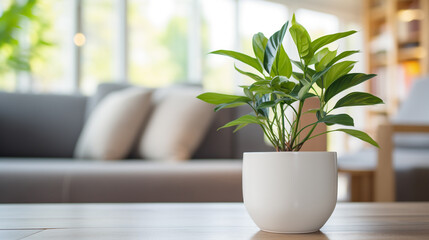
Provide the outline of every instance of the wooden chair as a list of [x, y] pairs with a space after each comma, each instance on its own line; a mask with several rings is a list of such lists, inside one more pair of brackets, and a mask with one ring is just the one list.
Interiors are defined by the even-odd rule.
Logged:
[[339, 169], [339, 172], [348, 173], [351, 177], [351, 201], [366, 201], [389, 202], [396, 200], [396, 192], [395, 171], [393, 159], [393, 154], [395, 147], [394, 136], [399, 133], [404, 134], [429, 133], [429, 79], [424, 79], [415, 82], [409, 94], [409, 96], [402, 104], [397, 115], [393, 118], [391, 123], [386, 123], [379, 126], [377, 130], [377, 139], [380, 146], [377, 153], [377, 163], [374, 169]]
[[378, 151], [378, 163], [374, 173], [374, 200], [378, 202], [386, 202], [395, 201], [395, 174], [393, 160], [394, 141], [393, 140], [395, 133], [429, 133], [429, 125], [415, 124], [411, 125], [411, 124], [406, 125], [404, 124], [385, 124], [378, 127], [378, 132], [380, 148]]

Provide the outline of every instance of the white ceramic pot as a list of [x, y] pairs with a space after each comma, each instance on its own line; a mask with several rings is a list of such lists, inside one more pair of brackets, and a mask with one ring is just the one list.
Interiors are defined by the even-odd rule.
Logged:
[[263, 231], [279, 233], [306, 233], [318, 231], [327, 221], [335, 208], [337, 199], [337, 161], [335, 152], [257, 152], [253, 153], [244, 153], [243, 160], [243, 196], [245, 206], [249, 214], [258, 227]]

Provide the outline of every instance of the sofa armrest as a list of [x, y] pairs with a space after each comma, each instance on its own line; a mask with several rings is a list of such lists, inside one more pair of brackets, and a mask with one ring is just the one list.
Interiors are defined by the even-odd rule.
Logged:
[[380, 146], [378, 153], [378, 161], [377, 166], [375, 170], [375, 201], [380, 202], [386, 202], [395, 201], [395, 182], [393, 162], [393, 152], [394, 148], [393, 137], [395, 133], [429, 133], [429, 125], [417, 124], [397, 124], [387, 123], [379, 126], [377, 132], [378, 141]]

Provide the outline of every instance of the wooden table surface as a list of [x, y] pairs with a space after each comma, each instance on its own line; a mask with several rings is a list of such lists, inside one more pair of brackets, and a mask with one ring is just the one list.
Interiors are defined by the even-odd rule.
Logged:
[[23, 239], [28, 240], [45, 239], [77, 239], [81, 240], [90, 239], [183, 239], [190, 240], [255, 239], [337, 239], [341, 240], [356, 239], [429, 239], [429, 203], [339, 203], [330, 219], [320, 231], [312, 234], [298, 234], [290, 235], [266, 233], [258, 230], [247, 214], [242, 203], [153, 203], [148, 204], [6, 204], [0, 205], [0, 239]]

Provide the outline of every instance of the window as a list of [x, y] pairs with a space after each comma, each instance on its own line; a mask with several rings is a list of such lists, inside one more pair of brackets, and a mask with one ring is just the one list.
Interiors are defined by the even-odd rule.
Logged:
[[[244, 0], [240, 2], [239, 14], [240, 18], [239, 21], [240, 35], [239, 37], [241, 50], [253, 56], [252, 38], [254, 34], [263, 31], [262, 33], [268, 38], [273, 34], [280, 29], [283, 24], [289, 19], [287, 7], [282, 4], [260, 0]], [[245, 70], [248, 72], [255, 72], [255, 70], [248, 66], [243, 64], [239, 64], [240, 68]], [[244, 79], [240, 78], [240, 84], [251, 84], [252, 80], [246, 78]]]
[[[15, 78], [16, 80], [15, 72], [11, 69], [7, 67], [4, 66], [4, 63], [3, 65], [0, 69], [0, 89], [6, 91], [13, 91], [16, 87], [16, 83]], [[8, 9], [10, 6], [12, 1], [11, 0], [7, 0], [5, 1], [0, 1], [0, 15], [3, 16], [4, 11]], [[5, 53], [6, 49], [5, 50], [2, 44], [0, 47], [0, 61], [5, 61], [5, 57], [8, 53]], [[3, 22], [2, 25], [4, 24]]]
[[82, 48], [81, 62], [80, 64], [82, 71], [80, 82], [81, 89], [84, 93], [89, 94], [93, 92], [99, 83], [109, 81], [113, 81], [114, 76], [114, 72], [118, 66], [114, 65], [114, 59], [117, 57], [114, 52], [117, 47], [117, 37], [118, 32], [117, 15], [115, 3], [115, 0], [84, 0], [82, 3], [82, 27], [85, 38], [85, 42]]
[[306, 27], [312, 39], [315, 39], [321, 36], [326, 34], [335, 33], [339, 31], [339, 18], [333, 15], [306, 9], [298, 9], [296, 12], [296, 16], [297, 20], [301, 24]]
[[128, 13], [129, 17], [130, 49], [129, 55], [130, 59], [129, 74], [131, 83], [153, 87], [157, 87], [169, 85], [174, 83], [185, 82], [188, 76], [188, 39], [189, 19], [188, 17], [190, 1], [184, 0], [130, 0]]
[[66, 9], [70, 9], [70, 4], [68, 0], [45, 0], [38, 3], [37, 15], [44, 15], [44, 21], [42, 25], [44, 37], [49, 44], [49, 46], [43, 48], [37, 53], [38, 57], [31, 62], [32, 68], [32, 90], [36, 92], [59, 92], [64, 93], [71, 92], [73, 89], [72, 79], [70, 78], [72, 69], [71, 67], [72, 55], [70, 46], [72, 43], [72, 30], [68, 27], [72, 25], [72, 13]]
[[237, 29], [236, 24], [236, 8], [234, 0], [217, 0], [215, 1], [202, 1], [202, 22], [201, 37], [202, 41], [201, 58], [203, 61], [203, 75], [202, 79], [204, 87], [210, 90], [228, 93], [232, 93], [235, 87], [234, 76], [234, 70], [232, 64], [225, 59], [225, 57], [209, 54], [208, 53], [215, 50], [222, 49], [232, 50], [236, 48], [236, 33]]
[[[1, 74], [0, 89], [12, 91], [16, 89], [22, 91], [64, 92], [63, 91], [67, 82], [64, 78], [66, 74], [67, 64], [67, 60], [71, 59], [68, 53], [66, 43], [69, 14], [66, 0], [45, 0], [34, 5], [29, 1], [2, 1], [0, 7], [2, 31], [9, 28], [11, 32], [1, 33], [12, 38], [16, 45], [5, 43], [7, 38], [2, 38], [1, 42], [0, 59], [2, 66], [0, 73]], [[31, 69], [32, 75], [25, 74], [25, 69]], [[8, 12], [10, 9], [15, 9], [11, 16]], [[34, 16], [25, 13], [30, 11]], [[11, 51], [13, 55], [9, 55]]]
[[[44, 19], [40, 27], [44, 29], [44, 37], [53, 45], [40, 50], [38, 57], [31, 61], [32, 71], [31, 76], [13, 71], [3, 72], [0, 82], [0, 89], [7, 90], [19, 89], [40, 92], [73, 92], [78, 86], [80, 91], [86, 94], [92, 94], [99, 83], [110, 81], [128, 81], [134, 84], [151, 87], [160, 87], [183, 82], [201, 83], [208, 90], [229, 93], [237, 91], [237, 85], [248, 81], [235, 72], [232, 59], [208, 53], [214, 50], [225, 49], [240, 51], [252, 54], [252, 35], [261, 30], [268, 37], [281, 27], [283, 23], [291, 17], [286, 5], [276, 1], [260, 0], [43, 0], [39, 0], [36, 13]], [[335, 16], [305, 9], [297, 9], [296, 14], [299, 21], [308, 28], [312, 38], [324, 34], [339, 31], [339, 20]], [[73, 38], [80, 32], [80, 48], [76, 47]], [[1, 1], [0, 9], [7, 9], [12, 1]], [[237, 62], [237, 66], [247, 71], [254, 71]], [[286, 49], [292, 40], [286, 39]], [[29, 84], [25, 87], [26, 80]]]

